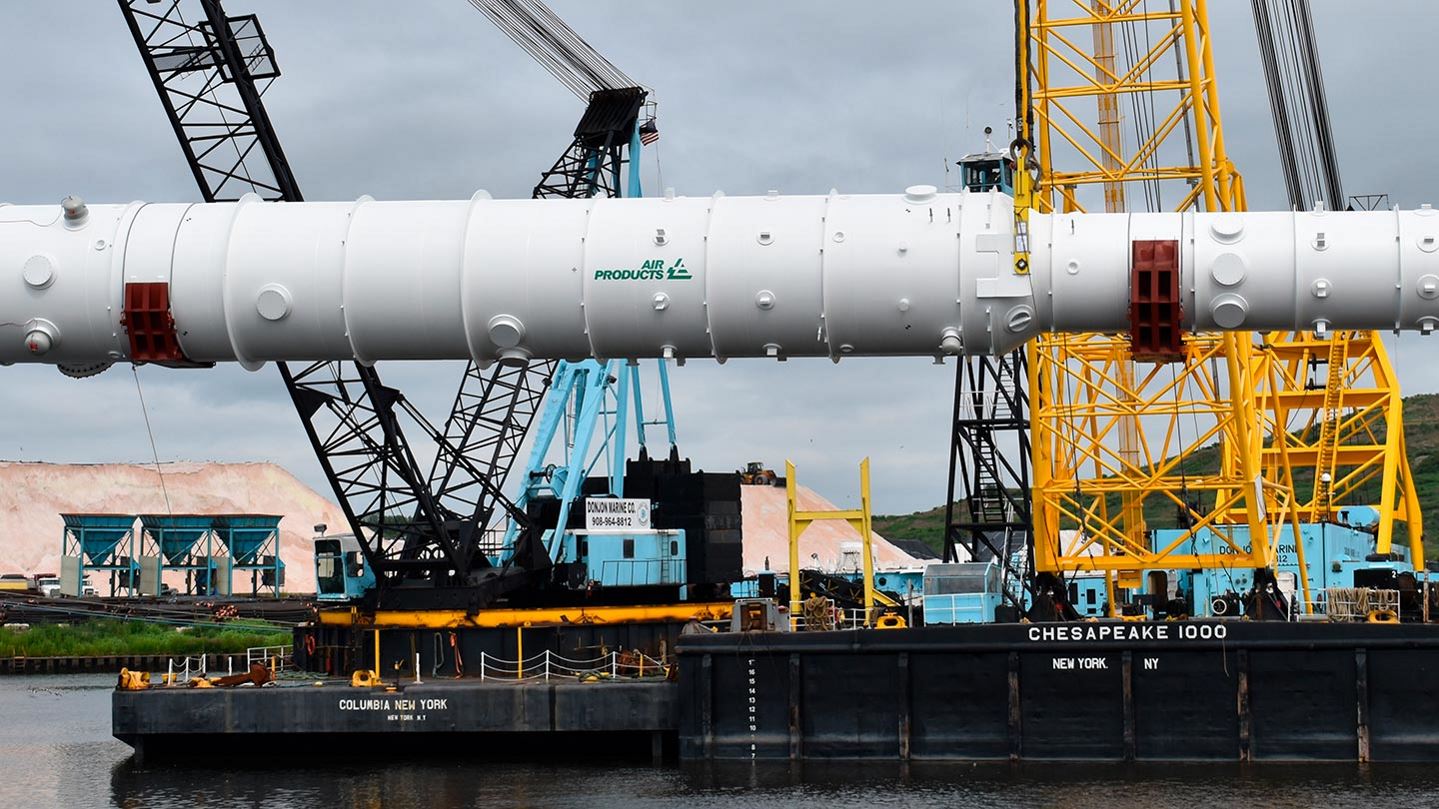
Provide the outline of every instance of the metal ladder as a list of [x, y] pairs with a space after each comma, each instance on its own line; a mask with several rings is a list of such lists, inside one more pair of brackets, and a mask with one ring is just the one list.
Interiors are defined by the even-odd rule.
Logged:
[[[990, 431], [977, 431], [974, 437], [972, 456], [975, 465], [972, 491], [967, 499], [972, 519], [979, 524], [1003, 524], [1011, 521], [1012, 511], [1004, 484], [1000, 476], [1001, 463], [994, 433]], [[995, 390], [984, 393], [985, 402], [981, 405], [984, 417], [996, 422], [1007, 421], [1016, 418], [1011, 398], [999, 394], [1003, 390], [1013, 390], [1018, 383], [1014, 378], [1011, 363], [1000, 363], [995, 366], [994, 376]]]
[[1316, 519], [1328, 519], [1332, 505], [1337, 442], [1342, 396], [1342, 385], [1347, 369], [1348, 350], [1352, 335], [1342, 332], [1336, 332], [1331, 336], [1327, 360], [1327, 376], [1320, 428], [1314, 485], [1314, 511]]

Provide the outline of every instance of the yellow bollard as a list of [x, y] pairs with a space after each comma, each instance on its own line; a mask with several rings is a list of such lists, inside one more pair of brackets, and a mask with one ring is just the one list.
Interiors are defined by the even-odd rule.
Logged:
[[378, 683], [381, 678], [380, 651], [380, 630], [374, 629], [374, 666], [373, 670], [374, 680]]
[[516, 675], [518, 681], [523, 679], [524, 661], [522, 631], [523, 627], [519, 625], [516, 626], [517, 646], [517, 671]]

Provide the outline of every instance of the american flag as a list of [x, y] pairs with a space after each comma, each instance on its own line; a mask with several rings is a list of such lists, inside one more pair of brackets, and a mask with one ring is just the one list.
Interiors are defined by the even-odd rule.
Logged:
[[656, 125], [654, 119], [650, 119], [643, 123], [639, 129], [640, 142], [644, 145], [650, 145], [658, 141], [660, 136]]

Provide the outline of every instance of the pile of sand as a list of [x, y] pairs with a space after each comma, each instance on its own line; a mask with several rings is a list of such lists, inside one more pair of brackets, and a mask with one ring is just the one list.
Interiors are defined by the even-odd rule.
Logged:
[[[165, 514], [168, 506], [154, 465], [106, 464], [61, 464], [0, 461], [0, 572], [59, 572], [63, 526], [60, 513]], [[169, 497], [169, 512], [179, 514], [232, 514], [249, 513], [281, 515], [281, 558], [286, 566], [286, 591], [314, 592], [315, 584], [312, 557], [313, 525], [325, 522], [334, 533], [347, 530], [340, 509], [278, 465], [270, 463], [200, 463], [178, 462], [161, 464], [165, 489]]]
[[[0, 461], [0, 572], [59, 572], [63, 526], [60, 513], [177, 514], [281, 514], [281, 556], [286, 566], [286, 591], [313, 592], [315, 587], [312, 555], [313, 525], [325, 522], [333, 533], [348, 530], [340, 508], [274, 463], [214, 463], [180, 462], [161, 464], [169, 509], [154, 465], [110, 464], [60, 464]], [[783, 487], [742, 485], [744, 570], [748, 573], [788, 570], [787, 506]], [[854, 569], [856, 556], [845, 552], [859, 543], [859, 534], [845, 523], [828, 521], [813, 524], [801, 537], [802, 565], [829, 571]], [[875, 533], [872, 547], [877, 568], [892, 569], [923, 564]], [[836, 506], [802, 485], [798, 492], [801, 510], [831, 510]]]
[[[742, 485], [743, 563], [746, 574], [754, 574], [765, 570], [789, 572], [788, 514], [785, 488], [776, 486]], [[860, 534], [846, 522], [828, 521], [812, 523], [800, 537], [800, 566], [833, 572], [856, 569], [851, 559], [845, 559], [845, 546], [859, 544]], [[874, 563], [877, 569], [891, 569], [920, 566], [923, 562], [891, 544], [879, 534], [871, 532]], [[800, 485], [796, 489], [799, 510], [835, 510], [836, 506], [807, 487]]]

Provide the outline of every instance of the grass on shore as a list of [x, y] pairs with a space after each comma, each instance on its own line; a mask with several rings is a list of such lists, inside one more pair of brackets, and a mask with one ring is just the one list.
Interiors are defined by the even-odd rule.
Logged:
[[0, 628], [0, 656], [50, 657], [55, 656], [164, 655], [180, 656], [193, 654], [242, 652], [248, 647], [284, 645], [292, 639], [289, 631], [268, 625], [249, 622], [235, 622], [222, 628], [197, 627], [179, 631], [174, 626], [135, 621], [93, 620], [65, 625], [34, 625], [29, 630]]

